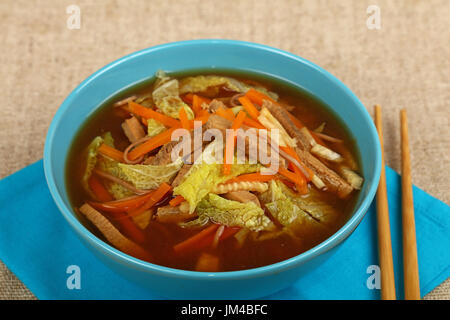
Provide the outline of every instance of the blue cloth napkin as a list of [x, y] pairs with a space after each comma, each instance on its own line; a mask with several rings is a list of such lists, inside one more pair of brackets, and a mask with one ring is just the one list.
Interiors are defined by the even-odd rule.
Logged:
[[[40, 299], [158, 299], [162, 298], [114, 273], [101, 263], [82, 244], [61, 215], [51, 197], [46, 184], [41, 160], [0, 181], [0, 258], [17, 277]], [[340, 246], [333, 256], [322, 265], [303, 278], [302, 285], [295, 283], [290, 287], [266, 298], [271, 299], [380, 299], [380, 290], [373, 287], [374, 281], [372, 265], [378, 265], [375, 209], [373, 204], [362, 222], [352, 235]], [[450, 207], [414, 186], [415, 213], [421, 288], [422, 297], [450, 276]], [[397, 298], [403, 298], [403, 278], [401, 232], [401, 188], [399, 175], [387, 167], [387, 179], [391, 229], [397, 291]], [[81, 289], [69, 290], [67, 286], [68, 273], [67, 268], [72, 265], [80, 266], [81, 273]]]

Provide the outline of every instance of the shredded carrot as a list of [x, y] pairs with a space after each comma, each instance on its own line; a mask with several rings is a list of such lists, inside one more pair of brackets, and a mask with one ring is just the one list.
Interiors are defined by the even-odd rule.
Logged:
[[136, 208], [144, 204], [148, 200], [151, 195], [151, 192], [146, 194], [137, 196], [133, 196], [126, 199], [109, 201], [100, 203], [101, 202], [88, 202], [91, 206], [97, 209], [102, 211], [114, 213], [121, 212], [125, 212]]
[[240, 103], [241, 103], [244, 108], [253, 119], [257, 120], [260, 113], [247, 96], [243, 96], [239, 98], [238, 99]]
[[256, 128], [259, 129], [266, 129], [260, 122], [251, 118], [247, 117], [244, 120], [244, 124], [250, 127]]
[[238, 182], [247, 181], [254, 182], [252, 181], [259, 182], [266, 182], [276, 178], [276, 175], [264, 175], [260, 173], [253, 173], [249, 174], [244, 174], [231, 179], [226, 181], [225, 183], [231, 183]]
[[185, 201], [184, 197], [180, 195], [177, 196], [171, 200], [170, 199], [169, 205], [173, 207], [176, 207], [177, 206], [184, 201]]
[[177, 120], [155, 111], [149, 108], [147, 108], [132, 101], [128, 102], [128, 106], [131, 112], [135, 114], [148, 119], [151, 118], [156, 120], [169, 127], [181, 127], [181, 123]]
[[192, 93], [187, 93], [183, 95], [182, 94], [181, 98], [184, 102], [188, 104], [192, 104], [193, 102], [193, 98], [194, 94]]
[[150, 139], [135, 148], [130, 152], [128, 154], [128, 158], [133, 161], [149, 152], [171, 141], [171, 136], [173, 132], [176, 128], [171, 128], [167, 130], [166, 130]]
[[126, 236], [131, 240], [136, 243], [141, 244], [145, 242], [146, 238], [145, 234], [133, 221], [133, 220], [124, 213], [118, 213], [111, 212], [107, 215], [114, 219], [120, 230]]
[[199, 114], [203, 110], [202, 105], [204, 103], [209, 104], [211, 100], [207, 98], [202, 97], [197, 95], [193, 95], [192, 106], [193, 112], [194, 110], [195, 115]]
[[215, 113], [220, 116], [231, 121], [234, 121], [235, 117], [231, 109], [227, 108], [219, 107], [216, 111]]
[[300, 169], [292, 163], [289, 163], [288, 167], [298, 176], [301, 177], [297, 180], [299, 181], [295, 183], [298, 193], [302, 194], [303, 195], [308, 193], [307, 181], [306, 180]]
[[[213, 232], [212, 234], [208, 234], [205, 238], [196, 245], [195, 249], [198, 250], [205, 248], [212, 245], [214, 241], [215, 234]], [[238, 232], [241, 228], [237, 227], [225, 227], [222, 233], [219, 238], [219, 241], [223, 241]]]
[[120, 162], [123, 162], [124, 160], [123, 156], [123, 152], [122, 152], [103, 143], [98, 149], [98, 152], [103, 155]]
[[288, 146], [280, 146], [280, 150], [281, 149], [287, 153], [292, 157], [299, 162], [300, 165], [302, 165], [302, 168], [299, 168], [301, 172], [304, 172], [300, 169], [304, 169], [308, 175], [306, 177], [303, 173], [303, 177], [307, 179], [307, 181], [311, 181], [312, 178], [314, 174], [314, 172], [309, 168], [305, 165], [303, 163], [300, 159], [295, 150]]
[[229, 175], [231, 172], [231, 167], [233, 160], [234, 151], [235, 145], [235, 136], [234, 132], [228, 131], [227, 132], [226, 137], [226, 141], [224, 154], [223, 175]]
[[219, 226], [218, 224], [212, 224], [214, 225], [209, 226], [193, 236], [179, 243], [173, 247], [174, 251], [177, 253], [184, 252], [192, 249], [197, 247], [198, 243], [201, 243], [203, 239], [204, 239], [209, 235], [215, 232], [216, 230]]
[[250, 101], [259, 105], [262, 105], [263, 101], [263, 100], [267, 100], [275, 104], [277, 104], [277, 102], [273, 99], [266, 95], [252, 88], [250, 89], [249, 89], [245, 95]]
[[235, 130], [239, 129], [242, 125], [246, 117], [246, 113], [244, 111], [240, 111], [237, 115], [235, 119], [232, 124], [231, 129]]
[[189, 130], [191, 129], [191, 125], [189, 120], [187, 116], [187, 114], [184, 108], [182, 106], [179, 110], [179, 116], [181, 123], [182, 127], [187, 130]]
[[286, 169], [282, 167], [280, 167], [278, 172], [285, 177], [296, 184], [297, 185], [301, 185], [305, 183], [304, 179], [301, 175], [297, 175], [297, 174]]
[[141, 117], [141, 121], [143, 125], [147, 128], [148, 126], [148, 120], [145, 118]]
[[93, 174], [90, 178], [89, 177], [88, 184], [90, 189], [94, 194], [97, 199], [102, 202], [112, 201], [114, 199], [113, 198], [106, 188], [104, 186], [99, 177]]
[[208, 120], [210, 116], [210, 115], [207, 111], [207, 114], [201, 115], [195, 118], [194, 121], [201, 121], [203, 125], [204, 124], [208, 121]]
[[163, 183], [159, 186], [160, 187], [153, 192], [152, 192], [149, 198], [142, 206], [132, 210], [128, 211], [128, 215], [131, 216], [136, 216], [144, 212], [152, 207], [160, 201], [172, 188], [169, 184], [165, 183]]

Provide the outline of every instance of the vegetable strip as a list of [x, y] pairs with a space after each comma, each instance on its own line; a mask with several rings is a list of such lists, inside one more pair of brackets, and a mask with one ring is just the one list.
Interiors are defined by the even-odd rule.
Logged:
[[166, 130], [150, 139], [138, 146], [130, 152], [128, 154], [128, 158], [131, 160], [135, 160], [140, 157], [153, 150], [171, 141], [171, 136], [173, 132], [176, 128], [171, 128], [167, 130]]
[[169, 205], [173, 207], [176, 207], [177, 206], [184, 201], [185, 201], [184, 197], [180, 195], [177, 196], [171, 200], [170, 199]]
[[148, 119], [151, 118], [156, 120], [169, 127], [181, 127], [181, 123], [177, 120], [155, 111], [149, 108], [147, 108], [132, 101], [131, 100], [128, 104], [130, 111], [131, 112], [135, 114]]
[[250, 89], [249, 89], [245, 95], [250, 101], [257, 104], [261, 106], [264, 100], [267, 100], [275, 104], [279, 104], [277, 102], [268, 96], [252, 88]]
[[[190, 130], [191, 126], [190, 122], [187, 116], [187, 114], [184, 108], [180, 108], [179, 111], [179, 116], [181, 123], [182, 127], [187, 130]], [[196, 97], [195, 95], [194, 97]]]
[[89, 187], [94, 194], [97, 199], [102, 202], [105, 202], [113, 200], [113, 198], [111, 195], [104, 186], [99, 177], [95, 175], [91, 175], [88, 182], [89, 186]]
[[179, 243], [173, 247], [174, 251], [177, 253], [184, 252], [182, 251], [187, 251], [196, 247], [204, 239], [211, 234], [212, 234], [216, 231], [219, 226], [218, 224], [214, 224], [210, 226], [209, 226], [193, 236]]
[[117, 161], [122, 162], [124, 161], [123, 152], [122, 152], [103, 143], [98, 149], [98, 151], [99, 153], [112, 159]]
[[162, 183], [159, 188], [152, 192], [147, 202], [146, 202], [140, 207], [136, 209], [130, 210], [128, 213], [129, 216], [135, 216], [140, 214], [144, 212], [152, 207], [160, 201], [172, 188], [169, 184], [165, 183]]
[[240, 103], [241, 103], [244, 108], [253, 119], [257, 120], [259, 115], [259, 111], [257, 109], [253, 104], [248, 97], [244, 96], [239, 98], [238, 99]]

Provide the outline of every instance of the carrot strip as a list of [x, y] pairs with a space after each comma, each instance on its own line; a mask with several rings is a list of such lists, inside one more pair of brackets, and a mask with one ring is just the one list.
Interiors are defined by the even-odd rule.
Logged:
[[208, 121], [208, 120], [210, 116], [210, 115], [207, 111], [207, 114], [201, 115], [195, 118], [194, 121], [201, 121], [203, 125], [204, 124]]
[[185, 201], [184, 197], [180, 195], [177, 196], [171, 200], [170, 199], [169, 205], [173, 207], [175, 207], [184, 201]]
[[247, 96], [243, 96], [243, 97], [238, 98], [239, 102], [241, 103], [244, 108], [253, 119], [257, 120], [260, 113]]
[[266, 129], [260, 122], [251, 118], [247, 117], [244, 120], [244, 124], [250, 127], [256, 128], [259, 129]]
[[152, 207], [160, 201], [172, 188], [169, 184], [165, 183], [163, 183], [159, 186], [160, 187], [153, 192], [152, 192], [148, 200], [142, 206], [135, 209], [129, 211], [128, 214], [130, 216], [135, 216], [140, 214], [144, 212]]
[[113, 198], [106, 188], [104, 186], [99, 177], [95, 175], [91, 175], [91, 176], [88, 181], [88, 183], [89, 187], [94, 194], [97, 199], [102, 202], [112, 201], [114, 199]]
[[237, 115], [235, 119], [232, 124], [231, 129], [235, 130], [239, 129], [242, 125], [246, 117], [246, 113], [244, 111], [240, 111]]
[[192, 93], [187, 93], [183, 95], [182, 94], [181, 98], [184, 102], [188, 104], [192, 104], [193, 102], [193, 98], [194, 94]]
[[233, 132], [229, 132], [227, 131], [226, 137], [226, 141], [224, 155], [223, 171], [223, 175], [229, 175], [231, 172], [231, 167], [233, 160], [234, 151], [235, 145], [235, 133]]
[[267, 100], [275, 104], [279, 104], [277, 102], [268, 96], [252, 88], [250, 89], [249, 89], [245, 95], [250, 101], [259, 105], [262, 105], [263, 101], [263, 100]]
[[173, 247], [173, 248], [176, 253], [180, 253], [180, 252], [195, 248], [206, 237], [211, 234], [214, 233], [219, 226], [218, 224], [214, 224], [210, 226], [209, 226], [193, 236], [179, 243]]
[[[197, 244], [195, 248], [197, 250], [203, 249], [212, 245], [214, 241], [215, 234], [213, 233], [208, 235], [205, 238]], [[224, 230], [219, 238], [219, 241], [223, 241], [230, 237], [239, 231], [242, 228], [236, 227], [225, 227]]]
[[[312, 178], [314, 174], [314, 172], [309, 168], [305, 165], [303, 163], [300, 159], [295, 151], [295, 150], [288, 146], [279, 146], [280, 148], [281, 149], [287, 153], [292, 157], [299, 162], [299, 163], [308, 174], [308, 176], [305, 176], [302, 172], [302, 176], [308, 180], [306, 181], [311, 181]], [[301, 172], [303, 168], [299, 168]]]
[[184, 108], [182, 106], [179, 110], [179, 116], [181, 123], [182, 127], [187, 130], [190, 130], [191, 126], [190, 122], [187, 116], [187, 114]]
[[103, 203], [97, 202], [87, 202], [94, 208], [102, 211], [114, 213], [121, 212], [126, 212], [130, 210], [135, 209], [144, 204], [150, 197], [152, 192], [143, 195], [134, 196], [121, 200], [116, 200], [104, 202]]
[[278, 172], [285, 177], [296, 184], [297, 185], [301, 185], [305, 182], [303, 177], [292, 172], [284, 168], [280, 167]]
[[152, 118], [156, 120], [169, 127], [181, 127], [181, 123], [177, 120], [155, 111], [149, 108], [147, 108], [132, 101], [131, 100], [128, 104], [130, 111], [131, 112], [135, 114], [148, 119], [148, 118]]
[[226, 109], [222, 107], [219, 107], [216, 111], [215, 113], [220, 116], [231, 121], [234, 121], [235, 117], [231, 109]]
[[134, 223], [132, 219], [128, 217], [125, 213], [110, 212], [108, 215], [118, 224], [120, 230], [131, 240], [139, 244], [145, 243], [146, 239], [145, 233]]
[[253, 182], [266, 182], [276, 178], [276, 175], [263, 175], [260, 173], [253, 173], [249, 174], [244, 174], [228, 180], [224, 183], [230, 183], [246, 181]]
[[208, 104], [212, 101], [210, 99], [202, 97], [197, 95], [193, 95], [192, 104], [192, 108], [195, 114], [196, 115], [202, 111], [203, 110], [202, 105], [204, 103]]
[[289, 163], [288, 167], [292, 170], [293, 170], [295, 174], [302, 178], [297, 179], [300, 180], [295, 184], [298, 192], [301, 194], [306, 194], [308, 193], [307, 182], [302, 173], [301, 170], [292, 163]]
[[123, 154], [124, 153], [103, 143], [98, 149], [98, 152], [103, 155], [113, 159], [117, 161], [122, 162], [124, 161]]
[[173, 132], [173, 131], [178, 128], [171, 128], [167, 130], [166, 130], [150, 139], [135, 148], [130, 152], [128, 154], [128, 159], [132, 160], [132, 161], [161, 146], [171, 141], [171, 136]]

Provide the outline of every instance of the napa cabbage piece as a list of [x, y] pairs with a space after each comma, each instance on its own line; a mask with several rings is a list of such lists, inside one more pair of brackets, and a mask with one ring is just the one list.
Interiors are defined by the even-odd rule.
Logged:
[[154, 119], [150, 118], [151, 119], [147, 119], [147, 134], [150, 138], [151, 137], [155, 136], [163, 132], [166, 128], [163, 124], [158, 121]]
[[209, 194], [197, 205], [197, 213], [202, 221], [207, 217], [211, 222], [233, 227], [242, 227], [254, 231], [261, 231], [267, 229], [272, 224], [269, 218], [265, 215], [263, 210], [259, 206], [252, 202], [243, 203], [231, 200], [228, 200], [214, 194]]
[[81, 180], [81, 183], [84, 189], [92, 198], [96, 198], [89, 186], [88, 182], [97, 163], [98, 148], [103, 144], [104, 140], [101, 136], [97, 136], [91, 142], [86, 149], [86, 164], [84, 173]]
[[[307, 195], [297, 195], [283, 183], [279, 181], [272, 180], [270, 183], [269, 190], [261, 194], [260, 198], [272, 214], [278, 219], [278, 215], [281, 220], [282, 225], [287, 225], [300, 216], [313, 218], [314, 220], [327, 225], [331, 225], [339, 218], [339, 213], [333, 204], [333, 200], [330, 199], [326, 202], [321, 199], [321, 192], [312, 187]], [[282, 221], [287, 222], [284, 224]]]
[[152, 93], [152, 97], [153, 101], [158, 109], [164, 114], [173, 118], [179, 118], [179, 112], [180, 108], [184, 108], [188, 117], [191, 121], [194, 117], [194, 114], [191, 108], [180, 98], [179, 93], [179, 83], [177, 79], [172, 79], [160, 71], [157, 75], [157, 81], [154, 89]]
[[273, 99], [277, 101], [279, 96], [276, 93], [269, 91], [265, 88], [261, 86], [254, 86], [248, 85], [236, 79], [229, 77], [220, 76], [212, 75], [198, 75], [200, 76], [187, 77], [180, 80], [180, 85], [179, 94], [205, 92], [214, 87], [223, 86], [232, 91], [241, 93], [245, 93], [251, 88], [261, 92], [269, 96]]
[[[114, 140], [110, 132], [108, 132], [100, 136], [95, 137], [88, 146], [86, 150], [86, 162], [85, 171], [81, 180], [81, 184], [85, 190], [92, 198], [96, 198], [89, 186], [89, 180], [95, 167], [97, 167], [101, 170], [110, 174], [120, 177], [120, 170], [118, 167], [118, 162], [109, 158], [98, 155], [98, 148], [104, 143], [109, 146], [114, 147]], [[118, 184], [110, 181], [105, 181], [105, 186], [110, 193], [116, 200], [133, 194], [129, 190]]]
[[183, 164], [182, 158], [180, 158], [174, 162], [170, 163], [166, 165], [152, 165], [134, 164], [136, 165], [120, 163], [119, 162], [118, 166], [121, 171], [120, 176], [124, 177], [127, 181], [132, 183], [136, 188], [141, 189], [155, 189], [164, 182], [168, 183], [178, 172]]
[[181, 184], [174, 188], [173, 193], [175, 195], [181, 195], [189, 204], [189, 212], [193, 213], [198, 203], [219, 184], [224, 182], [239, 175], [247, 173], [253, 173], [259, 171], [260, 166], [256, 164], [235, 164], [231, 166], [231, 171], [229, 175], [223, 175], [223, 165], [216, 163], [207, 163], [203, 162], [203, 163], [193, 165], [184, 178]]

